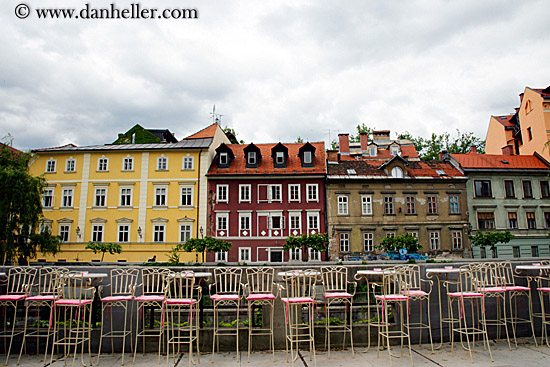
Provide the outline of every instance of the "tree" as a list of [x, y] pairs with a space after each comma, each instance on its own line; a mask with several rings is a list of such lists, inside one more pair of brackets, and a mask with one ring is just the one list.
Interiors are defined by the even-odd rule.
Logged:
[[[302, 248], [304, 254], [306, 254], [308, 248], [321, 252], [327, 250], [328, 242], [328, 237], [326, 233], [319, 233], [315, 234], [304, 234], [300, 236], [291, 236], [287, 237], [283, 246], [283, 251], [289, 251], [298, 248]], [[308, 260], [305, 257], [304, 260]]]
[[92, 242], [89, 242], [85, 247], [85, 249], [89, 249], [93, 251], [95, 255], [101, 251], [102, 255], [101, 262], [103, 261], [105, 253], [108, 252], [111, 254], [120, 254], [122, 251], [122, 247], [117, 243]]
[[223, 128], [224, 133], [225, 132], [229, 139], [232, 144], [244, 144], [244, 140], [240, 140], [240, 142], [237, 138], [237, 134], [234, 129], [229, 127], [227, 127]]
[[8, 259], [13, 260], [21, 256], [25, 258], [36, 258], [37, 252], [54, 255], [60, 251], [60, 237], [52, 236], [48, 228], [43, 225], [41, 231], [42, 206], [41, 199], [46, 180], [42, 177], [34, 177], [29, 172], [29, 163], [32, 158], [30, 154], [13, 149], [10, 144], [1, 144], [0, 155], [0, 260], [2, 264]]
[[375, 245], [375, 249], [376, 248], [385, 252], [395, 252], [402, 248], [406, 249], [408, 253], [417, 253], [422, 247], [419, 243], [417, 238], [408, 234], [392, 237], [385, 237], [381, 243]]
[[296, 143], [304, 143], [304, 141], [299, 135], [296, 140]]
[[185, 243], [181, 243], [176, 246], [176, 249], [179, 251], [192, 252], [203, 253], [203, 262], [204, 260], [204, 252], [209, 251], [214, 252], [229, 251], [232, 245], [230, 242], [225, 241], [217, 239], [212, 237], [207, 236], [203, 238], [194, 238], [188, 239]]
[[[361, 123], [356, 126], [356, 130], [357, 134], [355, 135], [351, 134], [349, 137], [349, 140], [351, 143], [356, 142], [360, 142], [360, 135], [363, 133], [367, 133], [367, 137], [372, 140], [372, 134], [374, 130], [375, 132], [376, 127], [368, 127], [365, 123]], [[338, 150], [339, 146], [339, 142], [337, 140], [333, 140], [331, 143], [331, 150]]]
[[503, 232], [501, 231], [485, 231], [487, 232], [478, 231], [473, 235], [469, 235], [469, 239], [471, 240], [473, 246], [489, 246], [492, 251], [495, 252], [497, 243], [502, 243], [504, 244], [509, 242], [515, 237], [508, 230]]

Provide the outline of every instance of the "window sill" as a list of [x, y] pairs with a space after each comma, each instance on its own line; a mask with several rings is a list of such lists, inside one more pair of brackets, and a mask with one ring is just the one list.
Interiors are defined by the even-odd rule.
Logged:
[[195, 207], [192, 205], [181, 205], [177, 207], [181, 210], [187, 210], [192, 209]]
[[110, 171], [108, 170], [96, 170], [97, 173], [107, 173]]
[[76, 173], [76, 171], [64, 171], [65, 174], [72, 174]]
[[167, 210], [168, 208], [168, 206], [153, 206], [153, 210]]
[[135, 172], [135, 170], [121, 170], [121, 172]]
[[92, 210], [103, 211], [104, 211], [108, 208], [107, 207], [101, 206], [94, 206], [93, 205]]
[[405, 216], [416, 216], [419, 214], [415, 213], [409, 213], [405, 214]]
[[168, 172], [168, 169], [157, 169], [154, 171], [159, 172]]
[[71, 207], [61, 207], [60, 210], [63, 211], [71, 211], [75, 208]]
[[53, 174], [58, 173], [56, 171], [50, 172], [47, 171], [43, 173], [48, 174]]
[[121, 210], [132, 210], [133, 208], [133, 206], [118, 206], [118, 209]]
[[462, 215], [462, 213], [449, 213], [450, 216], [458, 216]]

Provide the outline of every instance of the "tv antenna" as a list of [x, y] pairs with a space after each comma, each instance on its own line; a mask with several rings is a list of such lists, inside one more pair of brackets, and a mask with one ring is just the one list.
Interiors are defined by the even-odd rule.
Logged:
[[225, 115], [215, 113], [217, 112], [216, 111], [216, 108], [214, 103], [213, 108], [211, 113], [210, 113], [212, 120], [213, 123], [220, 123], [221, 125], [221, 117]]

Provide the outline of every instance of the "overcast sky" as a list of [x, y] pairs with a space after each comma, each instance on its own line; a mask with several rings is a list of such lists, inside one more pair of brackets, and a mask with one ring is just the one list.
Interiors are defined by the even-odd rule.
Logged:
[[[414, 135], [427, 136], [433, 132], [471, 131], [484, 139], [490, 116], [511, 113], [519, 103], [518, 95], [525, 87], [544, 88], [549, 85], [550, 38], [549, 1], [512, 0], [410, 1], [373, 0], [341, 1], [220, 1], [206, 0], [172, 1], [134, 0], [143, 7], [198, 9], [199, 19], [137, 20], [38, 20], [34, 9], [47, 6], [81, 8], [87, 2], [96, 7], [107, 6], [111, 1], [49, 0], [1, 0], [0, 5], [0, 134], [13, 136], [15, 147], [23, 150], [67, 144], [87, 145], [110, 143], [138, 122], [145, 128], [168, 128], [180, 139], [210, 124], [212, 107], [222, 115], [222, 125], [235, 128], [239, 139], [254, 143], [294, 142], [298, 136], [310, 141], [327, 141], [339, 132], [354, 133], [356, 124], [362, 123], [394, 133], [407, 130]], [[29, 5], [32, 12], [27, 19], [17, 19], [14, 9], [20, 2]], [[132, 1], [114, 1], [118, 8], [127, 7]]]

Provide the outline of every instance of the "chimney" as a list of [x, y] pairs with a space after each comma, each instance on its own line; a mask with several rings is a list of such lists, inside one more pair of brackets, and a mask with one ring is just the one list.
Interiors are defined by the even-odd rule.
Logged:
[[327, 160], [330, 162], [338, 162], [338, 153], [339, 152], [330, 150], [328, 151], [327, 152]]
[[360, 133], [360, 141], [361, 149], [362, 151], [366, 151], [368, 148], [368, 134], [366, 133]]
[[514, 155], [514, 148], [512, 144], [505, 145], [507, 146], [502, 147], [502, 155], [507, 155], [509, 156]]
[[349, 143], [349, 134], [338, 134], [339, 140], [339, 152], [341, 153], [345, 153], [349, 154], [350, 150]]
[[523, 100], [524, 94], [525, 93], [520, 93], [519, 95], [520, 99], [520, 105]]
[[470, 150], [471, 153], [476, 154], [477, 154], [477, 147], [475, 145], [471, 145]]
[[446, 153], [447, 155], [447, 151], [445, 150], [441, 151], [439, 153], [439, 160], [442, 161], [444, 156], [445, 156]]
[[383, 130], [379, 131], [373, 131], [373, 139], [374, 141], [385, 140], [389, 140], [390, 138], [390, 130]]

